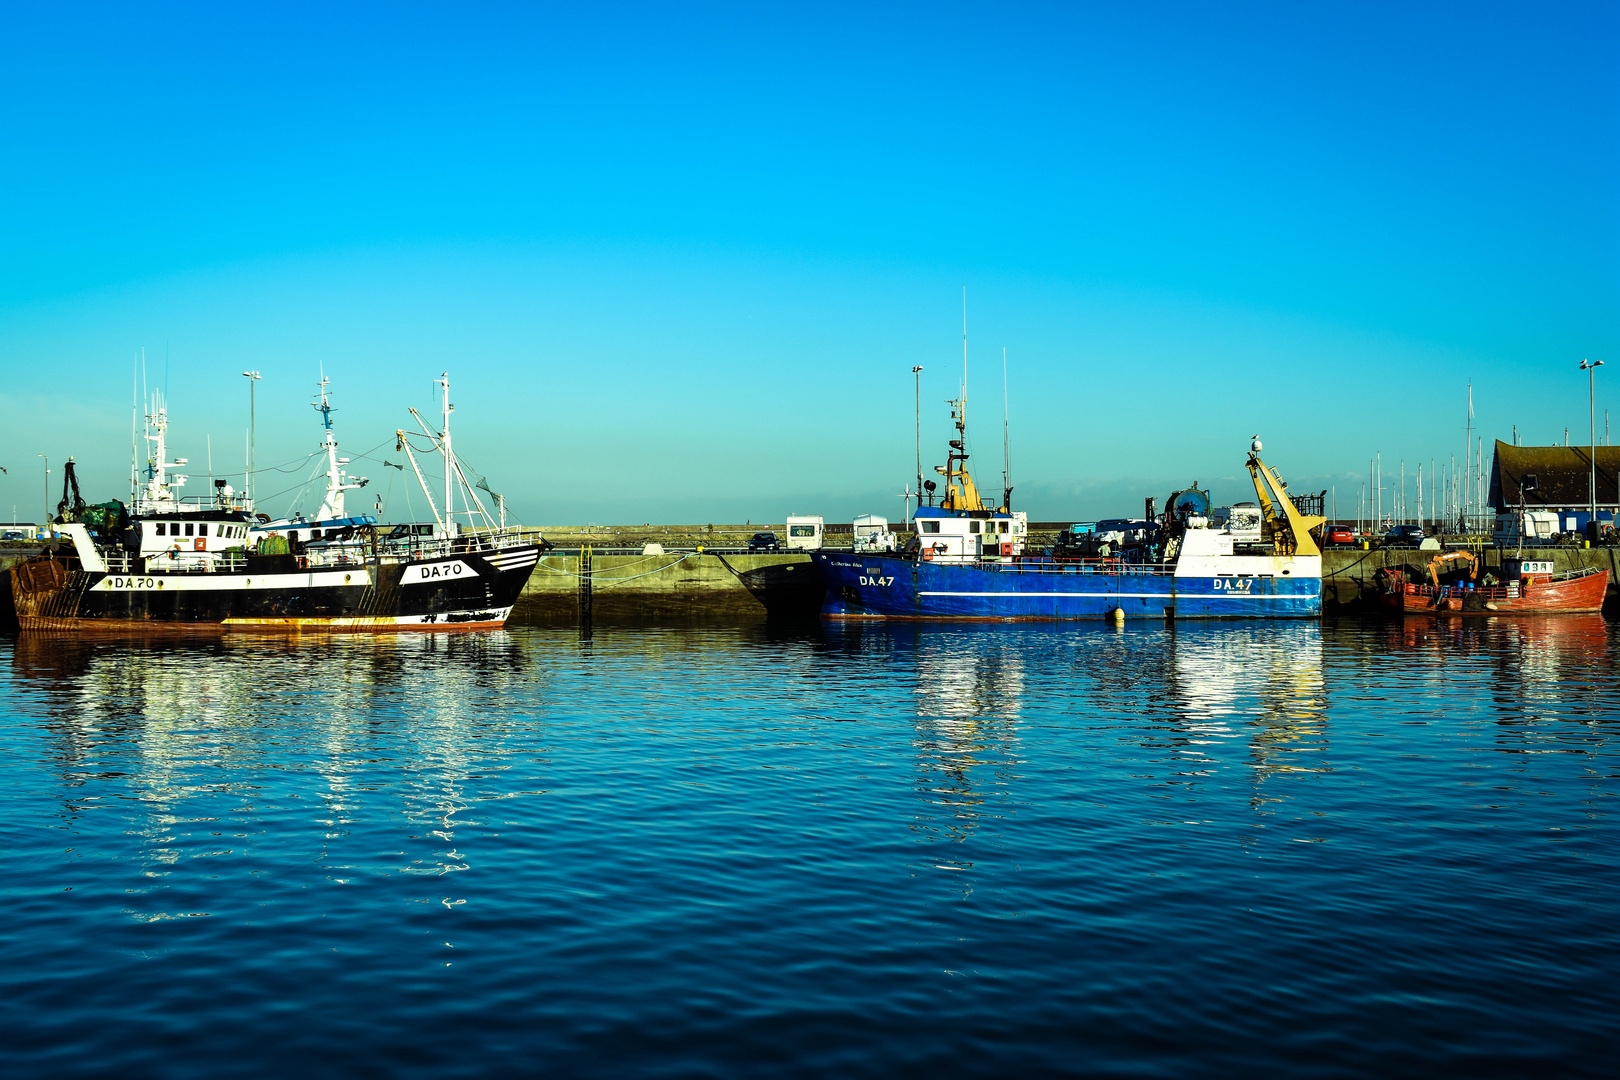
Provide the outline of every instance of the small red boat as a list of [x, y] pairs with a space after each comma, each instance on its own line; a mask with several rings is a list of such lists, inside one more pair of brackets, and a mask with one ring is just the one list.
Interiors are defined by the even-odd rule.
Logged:
[[[1504, 584], [1478, 587], [1472, 580], [1479, 568], [1478, 560], [1466, 552], [1447, 552], [1430, 563], [1427, 583], [1412, 583], [1401, 568], [1385, 568], [1379, 571], [1380, 599], [1389, 609], [1411, 615], [1493, 615], [1579, 613], [1601, 611], [1608, 587], [1609, 570], [1597, 567], [1554, 573], [1553, 562], [1512, 558], [1503, 560]], [[1460, 558], [1470, 563], [1469, 580], [1451, 584], [1441, 584], [1438, 573], [1441, 563]]]

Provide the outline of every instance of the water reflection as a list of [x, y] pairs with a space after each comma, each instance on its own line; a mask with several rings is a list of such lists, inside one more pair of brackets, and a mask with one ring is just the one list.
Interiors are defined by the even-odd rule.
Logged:
[[[1026, 634], [997, 633], [984, 627], [920, 634], [915, 641], [915, 717], [916, 787], [922, 807], [910, 828], [921, 840], [962, 843], [974, 833], [985, 816], [999, 817], [1017, 782], [1018, 720], [1022, 713], [1026, 682]], [[964, 858], [934, 853], [937, 868], [972, 869], [972, 862]]]
[[[1024, 711], [1031, 665], [1044, 665], [1052, 631], [1033, 627], [932, 624], [848, 625], [827, 627], [826, 640], [845, 661], [864, 664], [883, 663], [902, 684], [910, 699], [916, 809], [906, 828], [924, 845], [964, 844], [987, 819], [1001, 817], [1016, 791], [1020, 761], [1018, 723]], [[964, 855], [942, 849], [930, 851], [916, 870], [970, 871], [975, 864]], [[962, 880], [963, 893], [972, 891], [967, 879]]]
[[1329, 770], [1328, 705], [1323, 666], [1322, 629], [1318, 623], [1292, 623], [1178, 628], [1173, 638], [1174, 659], [1169, 693], [1177, 706], [1189, 756], [1207, 760], [1203, 745], [1218, 745], [1236, 738], [1247, 742], [1253, 806], [1274, 800], [1262, 795], [1262, 785], [1277, 774]]
[[[67, 823], [111, 800], [141, 808], [129, 821], [150, 878], [164, 877], [181, 859], [229, 854], [251, 846], [259, 832], [252, 823], [292, 812], [322, 831], [318, 861], [338, 883], [368, 868], [439, 876], [469, 868], [455, 836], [475, 802], [507, 795], [496, 786], [507, 766], [502, 742], [514, 708], [532, 713], [545, 680], [521, 640], [503, 632], [464, 635], [144, 637], [109, 640], [30, 634], [15, 639], [11, 657], [15, 684], [38, 701], [33, 711], [46, 731], [45, 760], [57, 775], [62, 815]], [[357, 862], [341, 844], [370, 801], [389, 800], [404, 818], [420, 826], [410, 839], [421, 844], [380, 868]], [[319, 777], [318, 805], [281, 803], [270, 793], [277, 774], [300, 772]], [[218, 838], [211, 850], [177, 844], [175, 833]]]

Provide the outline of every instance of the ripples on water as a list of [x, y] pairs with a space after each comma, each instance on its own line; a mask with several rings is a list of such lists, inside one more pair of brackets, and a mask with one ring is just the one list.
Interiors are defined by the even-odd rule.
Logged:
[[1250, 1075], [1605, 1073], [1615, 1050], [1617, 849], [1611, 808], [1620, 772], [1616, 632], [1599, 617], [1430, 625], [1392, 623], [737, 629], [526, 629], [483, 635], [97, 642], [25, 637], [0, 640], [0, 818], [6, 852], [0, 978], [10, 1074], [217, 1075], [221, 1073], [668, 1075], [1023, 1074]]

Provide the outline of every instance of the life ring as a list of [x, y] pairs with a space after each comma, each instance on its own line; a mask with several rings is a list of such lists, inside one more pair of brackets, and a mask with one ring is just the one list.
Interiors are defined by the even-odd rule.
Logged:
[[925, 560], [932, 561], [936, 556], [944, 553], [948, 549], [941, 541], [923, 548], [922, 555]]
[[197, 537], [194, 541], [194, 551], [205, 551], [206, 549], [205, 537]]

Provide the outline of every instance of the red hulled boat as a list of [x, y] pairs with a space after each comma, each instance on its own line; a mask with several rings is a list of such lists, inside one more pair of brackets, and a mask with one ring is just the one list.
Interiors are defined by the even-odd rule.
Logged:
[[[1472, 580], [1480, 564], [1467, 552], [1449, 552], [1430, 563], [1427, 582], [1413, 583], [1401, 568], [1385, 568], [1379, 571], [1380, 601], [1390, 610], [1410, 615], [1489, 615], [1587, 613], [1601, 611], [1608, 587], [1609, 570], [1595, 567], [1554, 573], [1553, 562], [1510, 558], [1503, 561], [1505, 583], [1479, 587]], [[1441, 563], [1461, 558], [1470, 564], [1468, 580], [1441, 584], [1438, 572]]]

